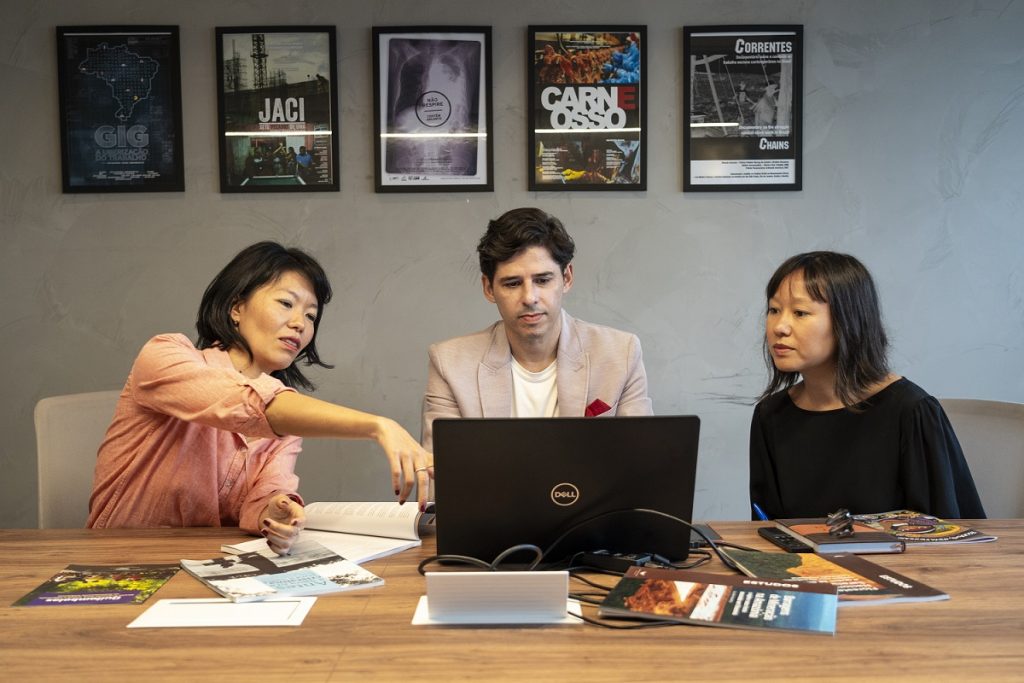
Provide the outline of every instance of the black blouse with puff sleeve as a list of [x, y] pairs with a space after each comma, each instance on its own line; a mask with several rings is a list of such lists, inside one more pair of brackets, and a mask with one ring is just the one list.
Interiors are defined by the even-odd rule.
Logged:
[[859, 514], [908, 509], [948, 519], [986, 517], [967, 463], [954, 432], [938, 401], [908, 379], [900, 378], [863, 403], [861, 413], [843, 409], [811, 412], [797, 407], [784, 390], [761, 401], [754, 410], [750, 434], [750, 498], [771, 518], [822, 517], [842, 507]]

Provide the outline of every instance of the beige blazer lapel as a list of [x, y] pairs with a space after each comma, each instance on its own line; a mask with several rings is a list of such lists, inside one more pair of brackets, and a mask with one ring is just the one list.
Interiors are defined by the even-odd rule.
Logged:
[[584, 351], [576, 329], [575, 320], [563, 309], [562, 314], [562, 329], [560, 334], [556, 359], [556, 380], [558, 395], [558, 414], [563, 417], [580, 417], [584, 415], [589, 387], [589, 359]]
[[491, 343], [478, 367], [478, 388], [481, 402], [482, 416], [487, 417], [511, 417], [513, 392], [511, 370], [511, 352], [504, 326], [501, 322], [493, 327]]

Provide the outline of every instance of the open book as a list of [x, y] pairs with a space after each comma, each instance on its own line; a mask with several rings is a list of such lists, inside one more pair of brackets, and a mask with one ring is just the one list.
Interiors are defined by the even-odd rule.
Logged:
[[314, 541], [301, 538], [292, 545], [291, 554], [284, 556], [268, 556], [259, 552], [252, 552], [205, 560], [180, 560], [182, 568], [218, 593], [234, 602], [247, 602], [287, 596], [308, 596], [378, 586], [385, 582], [382, 578], [347, 560]]
[[[396, 502], [316, 502], [305, 506], [306, 523], [299, 540], [313, 540], [352, 562], [359, 564], [400, 552], [420, 545], [419, 528], [422, 516], [415, 501], [400, 505]], [[238, 543], [222, 545], [221, 550], [233, 554], [256, 552], [268, 557], [276, 556], [263, 538]]]

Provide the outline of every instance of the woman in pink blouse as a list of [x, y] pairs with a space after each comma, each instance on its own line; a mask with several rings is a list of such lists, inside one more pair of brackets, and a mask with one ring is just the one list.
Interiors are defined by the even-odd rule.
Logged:
[[388, 458], [394, 492], [403, 503], [417, 483], [419, 506], [425, 507], [429, 476], [433, 476], [432, 457], [395, 421], [298, 394], [293, 387], [313, 388], [298, 364], [331, 367], [321, 360], [315, 346], [317, 328], [332, 294], [328, 279], [318, 262], [304, 252], [265, 241], [244, 249], [216, 276], [204, 293], [197, 320], [198, 342], [194, 345], [182, 334], [157, 335], [144, 346], [132, 367], [97, 459], [88, 527], [235, 526], [264, 535], [274, 551], [286, 553], [305, 522], [294, 467], [303, 436], [375, 439]]

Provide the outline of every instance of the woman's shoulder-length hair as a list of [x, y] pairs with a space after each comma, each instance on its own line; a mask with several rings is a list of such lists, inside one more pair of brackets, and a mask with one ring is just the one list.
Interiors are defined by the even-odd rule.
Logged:
[[216, 346], [224, 349], [241, 348], [252, 358], [251, 348], [233, 323], [230, 313], [236, 303], [247, 300], [258, 288], [275, 281], [285, 273], [294, 272], [305, 276], [311, 284], [318, 303], [312, 338], [309, 343], [297, 356], [290, 367], [270, 373], [287, 386], [311, 390], [316, 387], [301, 371], [297, 365], [317, 365], [328, 368], [333, 367], [321, 360], [316, 345], [316, 338], [325, 308], [332, 296], [332, 289], [324, 270], [316, 259], [300, 249], [285, 247], [276, 242], [264, 241], [252, 245], [242, 250], [218, 273], [205, 290], [197, 315], [196, 326], [198, 334], [197, 347], [201, 349]]
[[[848, 408], [855, 408], [870, 388], [888, 375], [888, 339], [883, 325], [879, 300], [874, 282], [867, 268], [854, 256], [830, 251], [816, 251], [796, 255], [783, 262], [771, 277], [766, 288], [766, 301], [771, 299], [788, 276], [798, 272], [802, 274], [807, 293], [813, 300], [828, 304], [836, 348], [836, 370], [835, 389], [837, 397]], [[762, 349], [771, 377], [760, 400], [780, 390], [790, 389], [798, 380], [800, 373], [779, 371], [772, 360], [767, 335]]]

